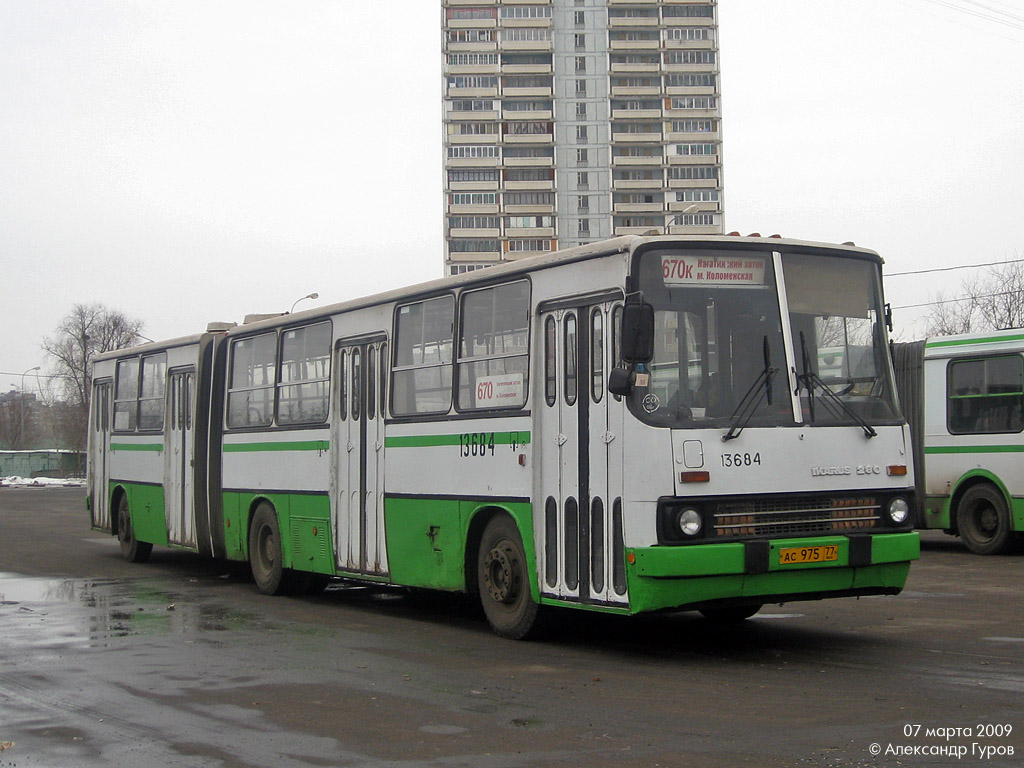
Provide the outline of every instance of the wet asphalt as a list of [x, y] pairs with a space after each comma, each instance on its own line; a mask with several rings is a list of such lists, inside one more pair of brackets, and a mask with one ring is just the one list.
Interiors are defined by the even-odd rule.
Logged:
[[245, 567], [158, 548], [148, 564], [122, 562], [115, 540], [89, 529], [83, 489], [0, 488], [0, 768], [124, 766], [344, 767], [693, 766], [928, 766], [1024, 764], [1024, 556], [980, 558], [939, 532], [924, 533], [923, 553], [902, 596], [769, 606], [742, 625], [722, 629], [690, 613], [628, 619], [564, 612], [547, 640], [521, 644], [493, 637], [476, 605], [466, 598], [336, 582], [320, 597], [270, 598], [257, 594]]

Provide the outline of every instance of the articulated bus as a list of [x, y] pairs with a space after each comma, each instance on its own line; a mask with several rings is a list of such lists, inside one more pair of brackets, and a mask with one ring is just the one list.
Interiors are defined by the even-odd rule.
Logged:
[[156, 544], [249, 563], [259, 591], [272, 594], [319, 590], [333, 577], [476, 594], [495, 632], [510, 639], [531, 636], [549, 605], [618, 613], [697, 609], [716, 621], [745, 619], [767, 603], [900, 592], [920, 546], [910, 513], [915, 498], [908, 437], [895, 397], [878, 255], [865, 249], [775, 238], [682, 236], [621, 238], [529, 258], [380, 295], [101, 355], [94, 361], [89, 481], [92, 527], [118, 536], [124, 557], [142, 562]]
[[968, 550], [978, 554], [995, 554], [1010, 551], [1024, 540], [1024, 481], [1021, 458], [1024, 453], [1024, 329], [948, 336], [892, 345], [899, 393], [911, 432], [917, 484], [916, 526], [937, 529], [959, 536]]

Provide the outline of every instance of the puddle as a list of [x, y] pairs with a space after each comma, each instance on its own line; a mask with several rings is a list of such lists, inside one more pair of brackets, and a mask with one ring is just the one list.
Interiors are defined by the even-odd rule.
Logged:
[[109, 645], [114, 639], [135, 636], [186, 635], [190, 636], [256, 628], [263, 625], [262, 618], [221, 604], [196, 601], [196, 591], [177, 593], [160, 587], [148, 580], [118, 579], [66, 579], [32, 578], [0, 572], [0, 617], [4, 618], [5, 640], [40, 648], [68, 645], [98, 647]]

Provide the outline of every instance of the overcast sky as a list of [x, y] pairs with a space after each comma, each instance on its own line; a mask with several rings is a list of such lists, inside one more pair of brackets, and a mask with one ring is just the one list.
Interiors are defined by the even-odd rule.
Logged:
[[[39, 345], [75, 303], [99, 302], [144, 320], [146, 336], [159, 340], [200, 332], [212, 320], [240, 321], [245, 313], [285, 311], [303, 294], [320, 293], [305, 309], [442, 275], [442, 201], [440, 3], [424, 0], [380, 0], [275, 2], [255, 0], [0, 0], [0, 392], [20, 385], [21, 371], [47, 363]], [[726, 230], [855, 243], [881, 252], [891, 273], [1024, 257], [1024, 0], [720, 0]], [[895, 307], [925, 302], [977, 269], [888, 279], [887, 296]], [[920, 310], [896, 310], [897, 336], [918, 338]]]

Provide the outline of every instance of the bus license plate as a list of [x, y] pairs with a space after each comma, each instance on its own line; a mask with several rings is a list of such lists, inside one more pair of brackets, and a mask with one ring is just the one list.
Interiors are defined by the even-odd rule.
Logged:
[[822, 546], [784, 548], [779, 549], [779, 561], [781, 565], [829, 562], [838, 560], [838, 545], [826, 545]]

